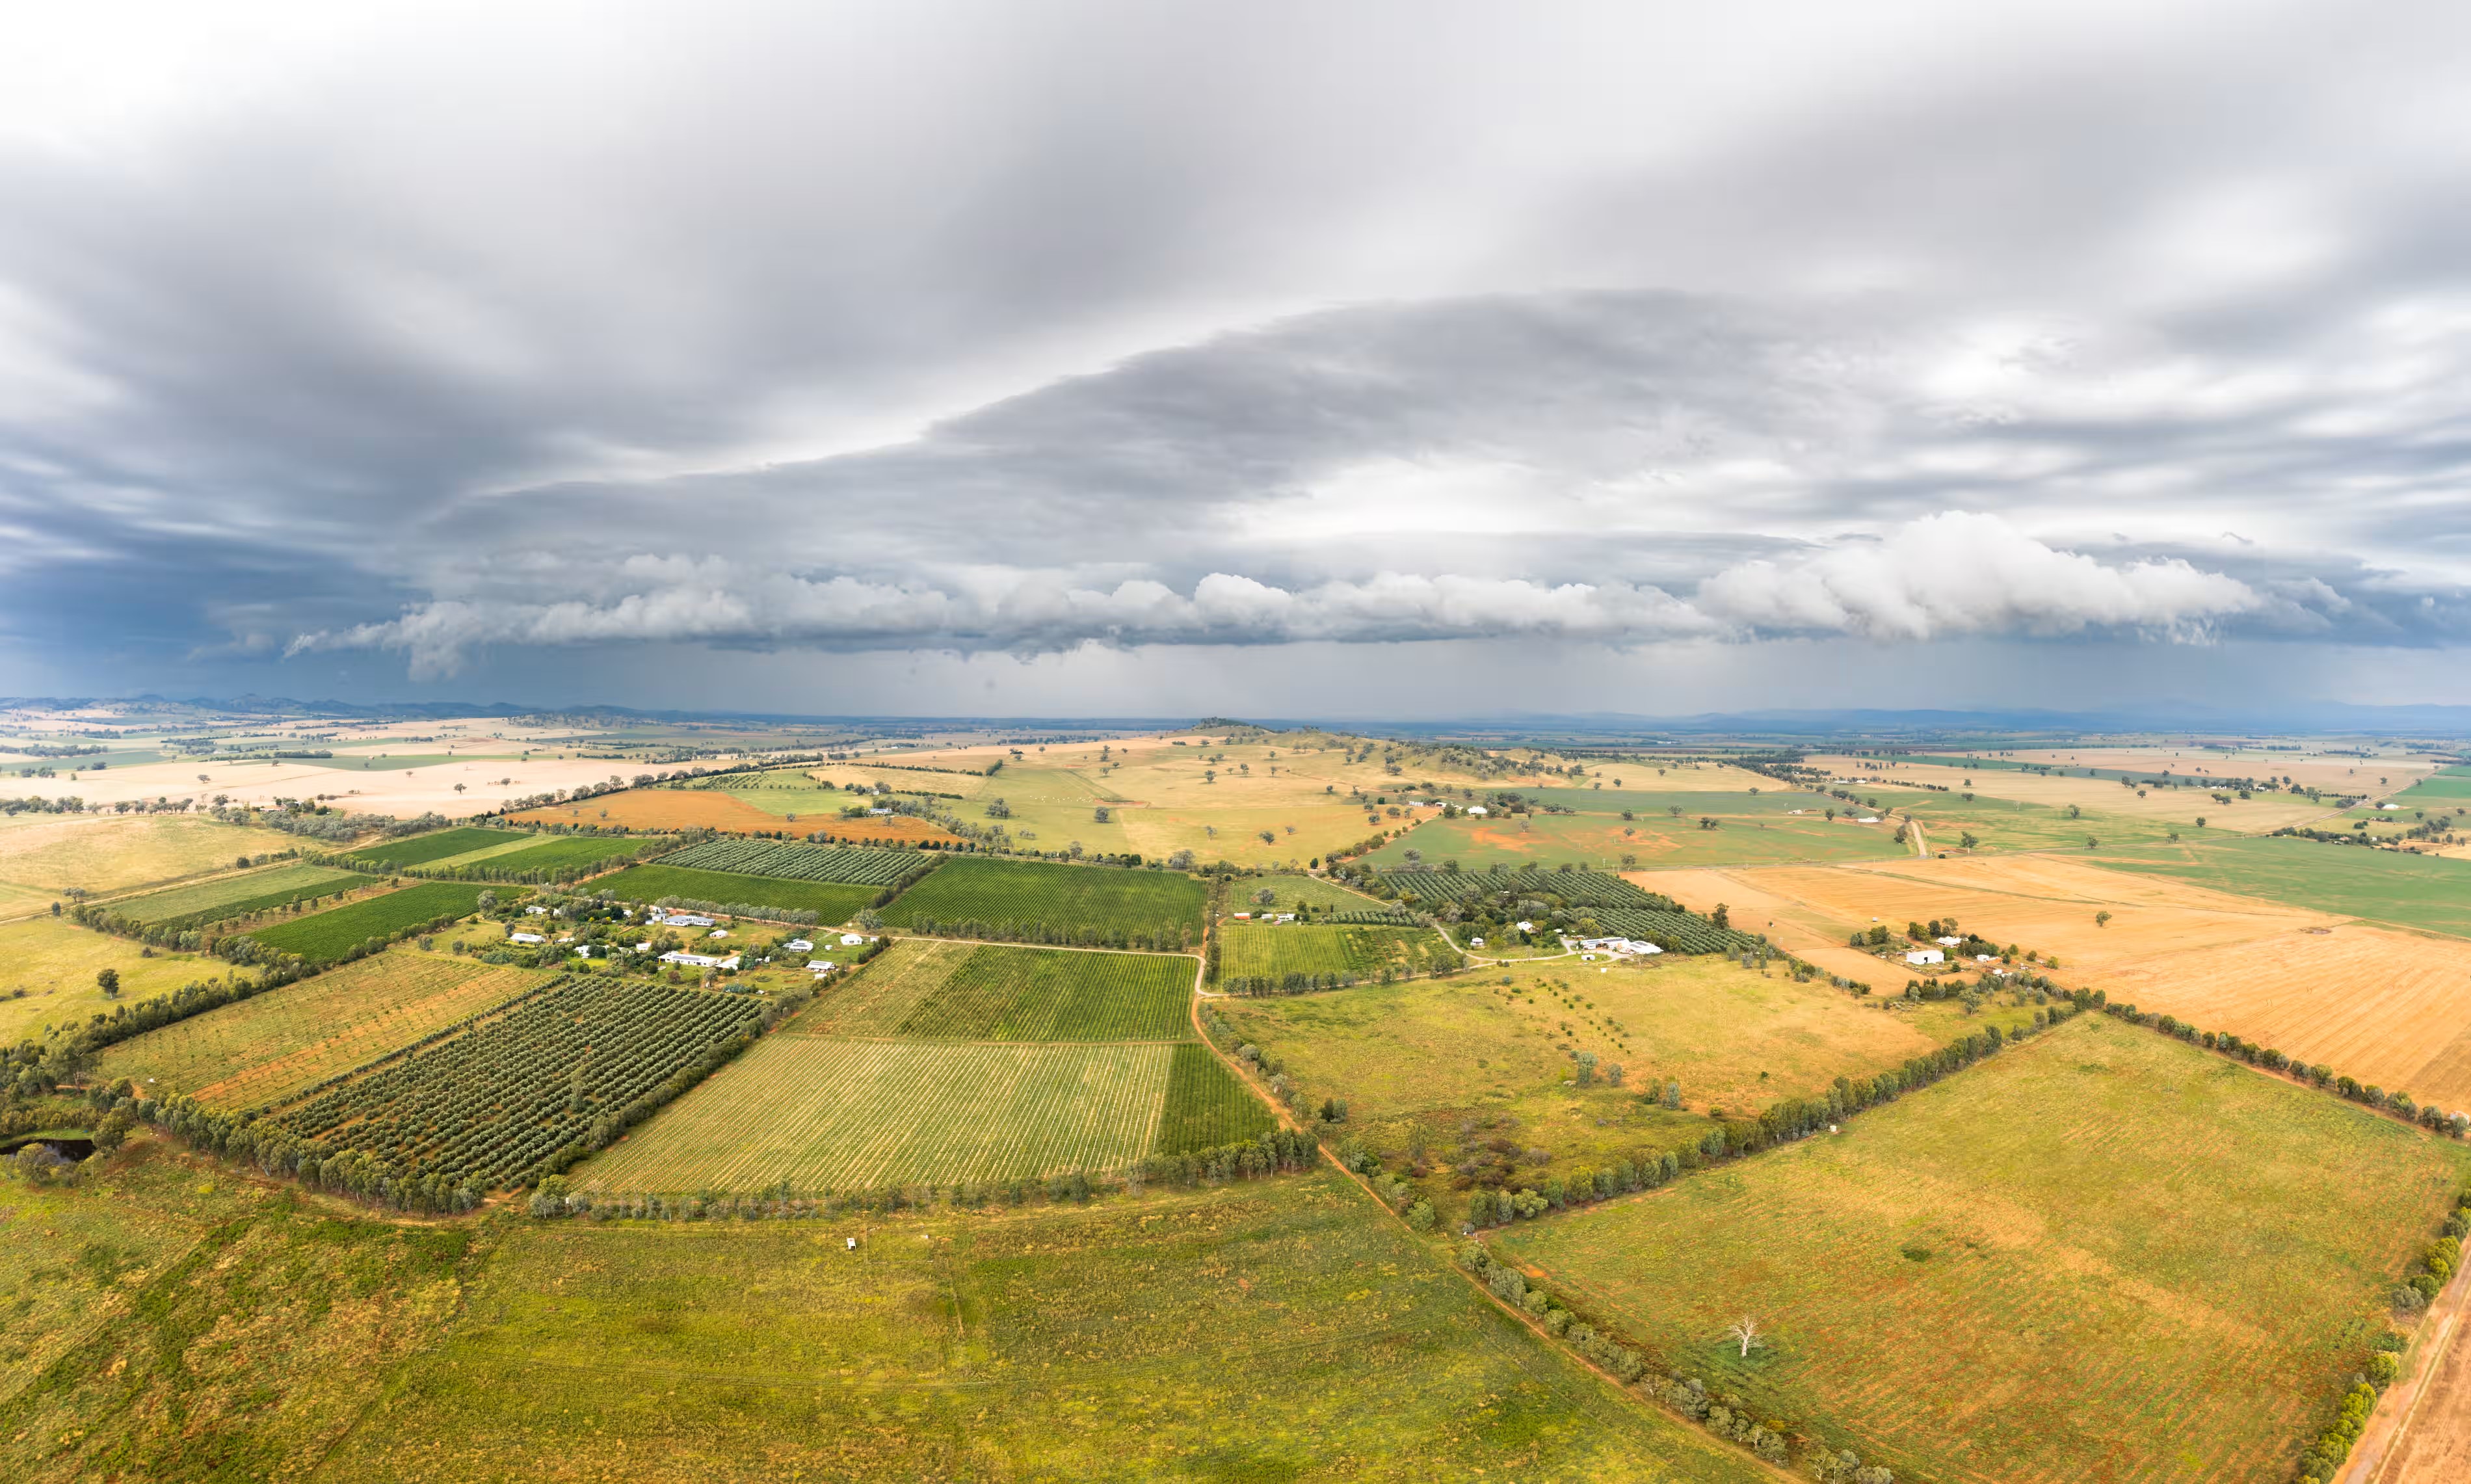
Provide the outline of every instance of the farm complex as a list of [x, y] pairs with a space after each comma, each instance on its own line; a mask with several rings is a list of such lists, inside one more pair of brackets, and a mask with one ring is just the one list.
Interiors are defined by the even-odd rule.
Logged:
[[2433, 741], [1976, 738], [1906, 744], [1399, 737], [1240, 723], [1008, 732], [544, 717], [351, 722], [183, 715], [176, 728], [26, 712], [0, 738], [47, 794], [0, 817], [1, 1233], [0, 1464], [10, 1477], [464, 1479], [537, 1457], [554, 1476], [956, 1478], [1818, 1478], [1838, 1484], [2351, 1479], [2373, 1461], [2391, 1484], [2453, 1478], [2471, 1401], [2457, 1326], [2471, 1217], [2471, 861], [2457, 858], [2471, 765]]

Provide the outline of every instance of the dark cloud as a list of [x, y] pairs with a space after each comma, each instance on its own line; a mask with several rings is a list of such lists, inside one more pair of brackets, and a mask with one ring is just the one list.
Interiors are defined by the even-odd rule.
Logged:
[[2372, 31], [2303, 7], [2013, 11], [1920, 5], [1714, 30], [1631, 6], [1519, 19], [1451, 8], [629, 9], [591, 29], [408, 11], [346, 28], [277, 67], [205, 47], [120, 115], [85, 114], [75, 89], [0, 111], [0, 632], [105, 675], [342, 665], [545, 678], [629, 647], [1072, 655], [1085, 646], [1405, 655], [1496, 642], [1594, 654], [1715, 644], [1740, 655], [1829, 635], [1885, 644], [2274, 643], [2450, 648], [2471, 635], [2471, 219], [2459, 193], [2469, 120], [2443, 64], [2459, 11]]

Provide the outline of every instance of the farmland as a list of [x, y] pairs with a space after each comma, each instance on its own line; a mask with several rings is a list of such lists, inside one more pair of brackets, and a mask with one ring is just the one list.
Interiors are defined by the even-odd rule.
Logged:
[[478, 827], [463, 827], [418, 836], [385, 840], [348, 852], [348, 859], [372, 870], [384, 872], [414, 865], [420, 865], [498, 846], [505, 846], [529, 837], [528, 833]]
[[97, 1071], [106, 1080], [133, 1079], [159, 1098], [184, 1094], [233, 1112], [279, 1103], [318, 1081], [347, 1072], [547, 982], [544, 973], [399, 948], [156, 1029], [106, 1049]]
[[1181, 873], [1089, 866], [1072, 866], [960, 856], [906, 891], [882, 911], [887, 924], [931, 931], [924, 923], [978, 936], [1031, 936], [1039, 929], [1067, 934], [1067, 942], [1084, 937], [1146, 933], [1174, 947], [1198, 942], [1208, 891], [1201, 882]]
[[593, 883], [593, 890], [613, 892], [622, 900], [650, 904], [669, 897], [814, 911], [822, 923], [841, 924], [882, 893], [879, 887], [789, 880], [691, 869], [656, 863], [631, 866]]
[[1275, 1120], [1259, 1100], [1202, 1045], [1187, 1044], [1174, 1047], [1162, 1116], [1154, 1144], [1155, 1152], [1170, 1155], [1191, 1153], [1260, 1136], [1275, 1127]]
[[415, 1178], [485, 1190], [532, 1179], [543, 1163], [600, 1118], [614, 1115], [731, 1039], [754, 1031], [762, 1010], [743, 999], [589, 977], [560, 984], [467, 1031], [327, 1090], [273, 1116], [271, 1121], [295, 1136], [367, 1154]]
[[[1367, 863], [1386, 871], [1406, 863], [1412, 848], [1429, 862], [1454, 859], [1466, 867], [1574, 864], [1595, 869], [1892, 859], [1911, 852], [1894, 839], [1894, 821], [1867, 825], [1758, 811], [1735, 816], [1640, 814], [1632, 822], [1602, 813], [1537, 814], [1484, 818], [1432, 818], [1363, 859]], [[1702, 817], [1717, 818], [1717, 828], [1702, 828]]]
[[370, 883], [373, 878], [327, 866], [309, 864], [283, 864], [221, 877], [192, 885], [175, 887], [112, 903], [111, 911], [147, 926], [180, 930], [216, 921], [239, 917], [297, 902], [336, 895]]
[[542, 836], [536, 842], [520, 848], [469, 859], [459, 856], [431, 869], [459, 872], [484, 870], [491, 873], [586, 873], [620, 861], [632, 860], [647, 846], [657, 846], [659, 842], [635, 838], [578, 836]]
[[776, 1034], [765, 1039], [623, 1143], [577, 1168], [577, 1182], [603, 1190], [754, 1190], [785, 1180], [802, 1190], [874, 1189], [884, 1184], [1032, 1178], [1070, 1169], [1118, 1170], [1152, 1152], [1168, 1086], [1174, 1048], [1165, 1045], [947, 1044], [839, 1041]]
[[1591, 913], [1608, 932], [1653, 943], [1667, 952], [1685, 954], [1740, 952], [1757, 947], [1757, 937], [1735, 930], [1716, 928], [1711, 922], [1690, 913], [1623, 908], [1600, 908]]
[[[553, 1223], [517, 1230], [475, 1292], [452, 1341], [422, 1358], [328, 1460], [337, 1475], [435, 1484], [487, 1474], [554, 1439], [565, 1471], [589, 1479], [639, 1474], [647, 1452], [679, 1475], [742, 1477], [749, 1458], [779, 1478], [1299, 1479], [1333, 1474], [1373, 1482], [1467, 1476], [1744, 1484], [1765, 1477], [1746, 1457], [1613, 1395], [1441, 1269], [1335, 1175], [1315, 1175], [1094, 1206], [929, 1216], [907, 1223]], [[649, 1377], [795, 1378], [647, 1389]]]
[[1432, 930], [1421, 927], [1229, 924], [1219, 929], [1219, 983], [1236, 991], [1283, 986], [1291, 976], [1376, 978], [1384, 974], [1419, 975], [1460, 966], [1462, 956]]
[[0, 909], [10, 905], [11, 887], [22, 894], [23, 905], [38, 907], [75, 888], [95, 893], [119, 892], [230, 867], [241, 857], [283, 851], [297, 843], [271, 831], [236, 826], [190, 815], [30, 814], [0, 821]]
[[[1946, 1001], [1891, 1011], [1821, 983], [1797, 983], [1778, 969], [1765, 974], [1713, 958], [1601, 966], [1567, 960], [1479, 969], [1457, 978], [1287, 997], [1210, 1001], [1236, 1041], [1252, 1042], [1276, 1057], [1310, 1100], [1344, 1098], [1369, 1145], [1396, 1151], [1418, 1123], [1438, 1146], [1470, 1119], [1491, 1121], [1487, 1135], [1549, 1152], [1556, 1167], [1602, 1165], [1639, 1149], [1660, 1150], [1703, 1136], [1710, 1107], [1740, 1114], [1822, 1092], [1838, 1076], [1872, 1074], [1993, 1023], [2010, 1028], [2031, 1017], [2030, 1008], [1990, 1004], [1972, 1017]], [[1574, 1051], [1624, 1068], [1624, 1084], [1573, 1085]], [[1653, 1107], [1637, 1095], [1675, 1082], [1683, 1112]]]
[[[1501, 1234], [1503, 1255], [1681, 1371], [1742, 1394], [1753, 1407], [1928, 1477], [2024, 1481], [2123, 1477], [2277, 1477], [2360, 1365], [2388, 1292], [2461, 1182], [2462, 1152], [2391, 1121], [2141, 1029], [2089, 1016], [1823, 1136], [1659, 1191]], [[1723, 1341], [1728, 1320], [1754, 1313], [1770, 1338], [1745, 1359]]]
[[2121, 870], [2167, 876], [2223, 891], [2462, 937], [2471, 937], [2471, 861], [2324, 844], [2300, 839], [2268, 837], [2152, 846], [2106, 858], [2104, 863]]
[[939, 863], [939, 857], [917, 852], [864, 848], [827, 847], [761, 840], [714, 840], [668, 855], [659, 862], [666, 866], [761, 877], [885, 887], [898, 885]]
[[249, 930], [249, 937], [270, 950], [297, 954], [310, 962], [331, 962], [372, 938], [384, 939], [397, 931], [445, 917], [461, 917], [476, 911], [482, 886], [444, 883], [424, 883], [310, 915], [282, 921]]
[[1653, 907], [1660, 905], [1636, 885], [1618, 877], [1581, 870], [1550, 871], [1525, 869], [1478, 872], [1426, 871], [1393, 871], [1384, 874], [1381, 882], [1403, 895], [1412, 894], [1430, 906], [1450, 902], [1469, 903], [1504, 897], [1534, 897], [1571, 907]]
[[219, 959], [193, 953], [143, 952], [139, 944], [45, 916], [0, 925], [0, 1045], [38, 1037], [46, 1026], [66, 1027], [110, 1010], [115, 1002], [99, 988], [96, 975], [106, 968], [119, 975], [122, 1003], [172, 993], [192, 980], [222, 978], [230, 967]]
[[[520, 824], [588, 824], [622, 827], [640, 832], [664, 832], [699, 828], [739, 835], [782, 830], [786, 818], [757, 807], [734, 793], [716, 789], [653, 788], [634, 789], [593, 797], [578, 803], [543, 806], [508, 815], [509, 822]], [[837, 840], [931, 845], [955, 842], [950, 833], [912, 816], [848, 819], [820, 815], [797, 821], [800, 831], [823, 831]]]
[[799, 1033], [945, 1040], [1044, 1041], [1175, 1040], [1191, 1035], [1186, 1011], [1197, 964], [1185, 956], [1035, 949], [910, 940], [896, 943], [851, 984], [798, 1020]]

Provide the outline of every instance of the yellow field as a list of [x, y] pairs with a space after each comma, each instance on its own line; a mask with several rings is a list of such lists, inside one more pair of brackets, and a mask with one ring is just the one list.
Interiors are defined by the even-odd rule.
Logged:
[[94, 976], [105, 967], [119, 971], [124, 1003], [173, 991], [193, 980], [223, 978], [229, 970], [222, 961], [200, 954], [157, 951], [144, 957], [139, 945], [44, 916], [0, 926], [0, 1042], [40, 1037], [46, 1025], [69, 1025], [108, 1010], [113, 1001], [103, 996]]
[[[783, 817], [763, 811], [733, 794], [717, 789], [639, 789], [593, 798], [577, 805], [555, 805], [508, 816], [516, 823], [582, 823], [658, 831], [701, 827], [728, 833], [792, 829]], [[852, 819], [824, 814], [802, 816], [794, 828], [800, 833], [823, 832], [840, 840], [884, 843], [952, 843], [956, 837], [922, 820], [904, 816]]]
[[[2143, 795], [2113, 779], [2045, 775], [2010, 769], [1972, 769], [1903, 761], [1814, 757], [1813, 765], [1884, 785], [1929, 786], [2059, 809], [2073, 804], [2088, 812], [2158, 822], [2194, 835], [2198, 816], [2205, 817], [2208, 829], [2254, 835], [2315, 819], [2331, 813], [2330, 805], [2282, 793], [2256, 793], [2250, 800], [2223, 804], [2204, 789], [2148, 788]], [[2079, 766], [2128, 767], [2195, 767], [2198, 764], [2088, 754]], [[2390, 774], [2397, 788], [2411, 780]], [[1952, 847], [1953, 839], [1934, 843]]]
[[219, 794], [238, 803], [264, 805], [278, 797], [331, 797], [333, 804], [354, 813], [414, 816], [431, 812], [456, 818], [496, 809], [512, 799], [606, 782], [613, 773], [634, 766], [600, 760], [562, 759], [551, 752], [522, 762], [504, 757], [477, 757], [406, 770], [365, 771], [317, 766], [294, 761], [153, 764], [41, 780], [43, 794], [79, 796], [90, 806], [167, 797], [208, 804]]
[[2330, 790], [2395, 791], [2442, 766], [2435, 762], [2395, 756], [2367, 759], [2251, 750], [2227, 753], [2202, 749], [2153, 747], [2031, 749], [2002, 755], [2012, 760], [2061, 766], [2157, 769], [2166, 766], [2180, 773], [2208, 771], [2226, 776], [2290, 776], [2296, 784]]
[[283, 850], [297, 842], [272, 832], [227, 825], [192, 815], [58, 815], [25, 814], [0, 824], [0, 884], [16, 887], [33, 906], [45, 907], [71, 886], [97, 893], [122, 891], [229, 867], [237, 856]]

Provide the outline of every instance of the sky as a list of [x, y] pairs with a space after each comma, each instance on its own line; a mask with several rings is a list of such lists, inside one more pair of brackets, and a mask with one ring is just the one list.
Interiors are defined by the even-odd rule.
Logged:
[[1285, 4], [132, 5], [12, 6], [0, 98], [0, 695], [263, 695], [865, 714], [1438, 717], [1746, 709], [2471, 701], [2471, 89], [2460, 84], [2471, 10], [2441, 4]]

